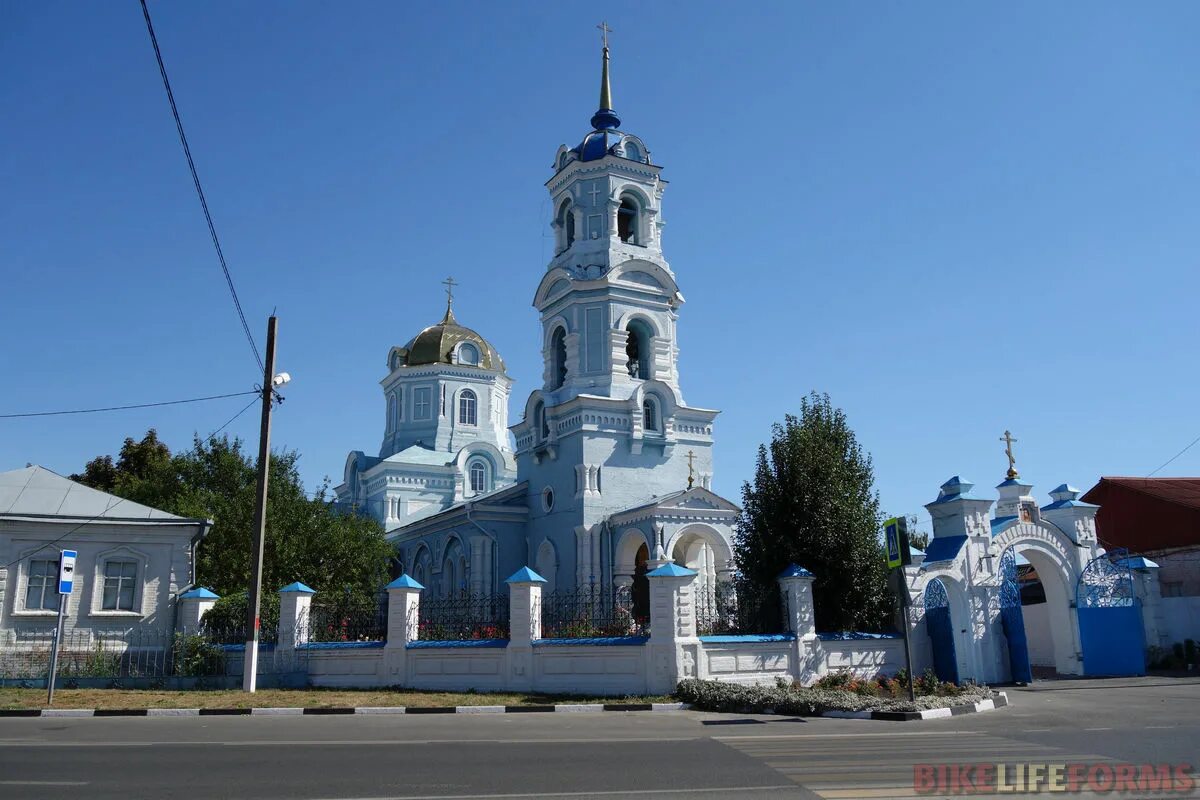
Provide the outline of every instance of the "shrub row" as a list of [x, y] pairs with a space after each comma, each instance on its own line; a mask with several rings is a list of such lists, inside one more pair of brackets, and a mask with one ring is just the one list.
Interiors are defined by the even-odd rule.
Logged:
[[954, 687], [953, 692], [939, 684], [938, 691], [917, 695], [915, 701], [906, 700], [903, 689], [898, 689], [897, 696], [887, 693], [866, 693], [845, 688], [832, 688], [816, 685], [807, 688], [791, 684], [781, 679], [774, 686], [760, 685], [742, 685], [686, 678], [677, 685], [676, 695], [680, 700], [702, 710], [739, 713], [776, 713], [800, 716], [813, 716], [828, 711], [915, 711], [973, 703], [994, 697], [992, 690], [985, 686], [970, 684]]

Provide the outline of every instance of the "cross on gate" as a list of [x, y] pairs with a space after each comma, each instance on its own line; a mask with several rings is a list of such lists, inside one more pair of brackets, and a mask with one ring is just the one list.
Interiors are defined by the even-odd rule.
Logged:
[[1000, 440], [1006, 443], [1005, 451], [1009, 465], [1007, 475], [1008, 479], [1014, 479], [1018, 477], [1018, 473], [1015, 469], [1015, 460], [1012, 449], [1012, 444], [1018, 441], [1012, 435], [1010, 431], [1006, 430]]

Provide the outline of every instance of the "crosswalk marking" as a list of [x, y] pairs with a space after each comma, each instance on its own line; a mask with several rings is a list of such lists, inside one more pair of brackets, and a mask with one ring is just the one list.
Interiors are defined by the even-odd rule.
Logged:
[[[816, 795], [831, 800], [850, 798], [876, 799], [948, 796], [943, 793], [918, 795], [913, 786], [914, 764], [1036, 763], [1113, 762], [1112, 758], [1029, 742], [1023, 742], [983, 733], [924, 732], [919, 739], [897, 740], [893, 734], [882, 734], [877, 738], [850, 742], [833, 737], [800, 735], [720, 737], [723, 743], [766, 764]], [[955, 798], [995, 797], [994, 792], [980, 795], [955, 794]], [[1087, 798], [1088, 794], [1072, 795]]]

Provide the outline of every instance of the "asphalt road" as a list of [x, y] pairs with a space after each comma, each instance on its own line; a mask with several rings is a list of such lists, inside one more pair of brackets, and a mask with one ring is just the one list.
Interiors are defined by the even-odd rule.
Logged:
[[1200, 760], [1200, 680], [1136, 679], [1130, 680], [1048, 682], [1009, 691], [1014, 706], [997, 712], [912, 723], [672, 713], [534, 714], [484, 715], [28, 719], [0, 719], [0, 798], [119, 800], [244, 798], [314, 800], [562, 798], [875, 798], [911, 796], [914, 763], [1021, 762], [1191, 762]]

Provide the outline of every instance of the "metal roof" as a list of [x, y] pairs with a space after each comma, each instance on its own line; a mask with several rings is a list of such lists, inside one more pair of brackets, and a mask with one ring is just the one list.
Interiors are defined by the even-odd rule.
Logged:
[[186, 518], [115, 496], [70, 480], [42, 467], [33, 465], [26, 468], [0, 473], [0, 517], [58, 517], [79, 519], [187, 522], [207, 525], [207, 520]]

